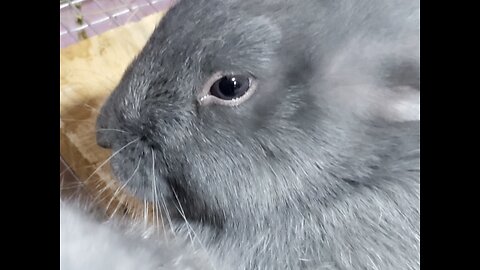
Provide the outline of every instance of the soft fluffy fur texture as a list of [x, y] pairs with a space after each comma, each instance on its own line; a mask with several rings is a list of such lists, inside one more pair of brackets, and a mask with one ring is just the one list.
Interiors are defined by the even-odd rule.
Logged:
[[60, 208], [60, 268], [64, 270], [105, 270], [109, 269], [122, 270], [203, 270], [212, 269], [209, 259], [202, 250], [194, 249], [186, 238], [178, 237], [173, 238], [172, 234], [164, 234], [143, 223], [117, 219], [104, 220], [100, 214], [83, 203], [75, 201], [60, 201]]
[[[208, 255], [224, 263], [213, 267], [224, 270], [226, 265], [234, 269], [419, 269], [419, 192], [420, 188], [419, 135], [419, 0], [267, 0], [182, 0], [168, 12], [142, 51], [126, 71], [123, 78], [102, 109], [98, 122], [98, 140], [101, 145], [120, 152], [111, 160], [114, 173], [138, 197], [166, 204], [172, 219], [172, 226], [179, 236], [193, 230]], [[237, 107], [214, 105], [203, 106], [198, 103], [198, 95], [207, 79], [218, 70], [250, 75], [258, 82], [258, 88], [251, 98]]]

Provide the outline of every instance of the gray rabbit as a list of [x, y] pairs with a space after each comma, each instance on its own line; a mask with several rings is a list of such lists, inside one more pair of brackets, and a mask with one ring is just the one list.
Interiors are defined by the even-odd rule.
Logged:
[[97, 122], [97, 140], [100, 145], [120, 152], [110, 161], [115, 174], [134, 196], [160, 203], [171, 217], [170, 226], [176, 235], [194, 235], [196, 245], [210, 255], [213, 269], [419, 269], [420, 228], [419, 219], [420, 172], [419, 125], [420, 119], [419, 0], [180, 0], [165, 16], [141, 52], [128, 68], [118, 86], [103, 106]]

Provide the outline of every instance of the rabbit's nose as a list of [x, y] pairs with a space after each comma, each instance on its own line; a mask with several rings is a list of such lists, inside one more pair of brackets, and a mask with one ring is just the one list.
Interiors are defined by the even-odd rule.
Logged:
[[112, 120], [113, 120], [110, 113], [109, 107], [103, 106], [97, 118], [96, 125], [96, 141], [98, 146], [109, 149], [113, 147], [113, 143], [116, 129], [114, 127]]
[[100, 117], [97, 119], [96, 134], [96, 141], [98, 146], [105, 148], [112, 148], [113, 134], [114, 129], [109, 128], [106, 122], [104, 117]]
[[108, 148], [106, 149], [112, 148], [112, 141], [109, 137], [106, 131], [108, 130], [104, 130], [100, 129], [96, 131], [96, 140], [98, 145], [103, 148]]

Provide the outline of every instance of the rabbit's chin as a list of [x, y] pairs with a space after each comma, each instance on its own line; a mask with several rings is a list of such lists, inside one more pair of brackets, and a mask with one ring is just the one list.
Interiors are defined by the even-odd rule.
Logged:
[[132, 196], [139, 200], [141, 200], [147, 203], [162, 203], [162, 205], [166, 205], [170, 208], [171, 201], [174, 195], [168, 185], [163, 178], [157, 178], [154, 184], [153, 180], [150, 185], [137, 185], [139, 184], [132, 185], [128, 185], [128, 182], [125, 188], [127, 193]]
[[80, 203], [68, 201], [60, 201], [60, 268], [65, 270], [88, 269], [94, 270], [107, 269], [129, 270], [134, 269], [164, 269], [181, 270], [188, 269], [197, 270], [212, 269], [210, 256], [203, 251], [191, 245], [187, 238], [179, 235], [175, 237], [166, 234], [155, 234], [155, 229], [142, 223], [129, 220], [118, 220], [112, 219], [107, 222], [94, 218], [88, 206]]

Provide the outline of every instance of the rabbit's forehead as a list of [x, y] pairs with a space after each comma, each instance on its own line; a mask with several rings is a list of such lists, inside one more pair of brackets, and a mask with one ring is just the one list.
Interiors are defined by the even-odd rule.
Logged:
[[235, 24], [230, 24], [205, 32], [201, 36], [185, 35], [178, 37], [178, 43], [184, 43], [186, 47], [172, 47], [176, 55], [183, 55], [186, 62], [189, 58], [199, 67], [201, 72], [210, 74], [218, 71], [231, 70], [237, 70], [245, 72], [256, 73], [268, 70], [280, 42], [280, 36], [279, 31], [272, 26], [264, 23], [259, 19], [247, 22], [242, 21]]
[[[174, 9], [170, 11], [160, 23], [153, 35], [147, 50], [153, 53], [156, 52], [155, 58], [163, 62], [171, 68], [184, 68], [179, 64], [192, 61], [191, 68], [200, 67], [200, 71], [211, 72], [212, 70], [237, 68], [242, 69], [253, 69], [265, 67], [280, 44], [281, 36], [280, 29], [267, 17], [260, 15], [256, 15], [231, 7], [230, 3], [235, 1], [229, 1], [217, 6], [211, 0], [202, 4], [195, 1], [180, 2]], [[190, 74], [193, 70], [185, 70]]]

